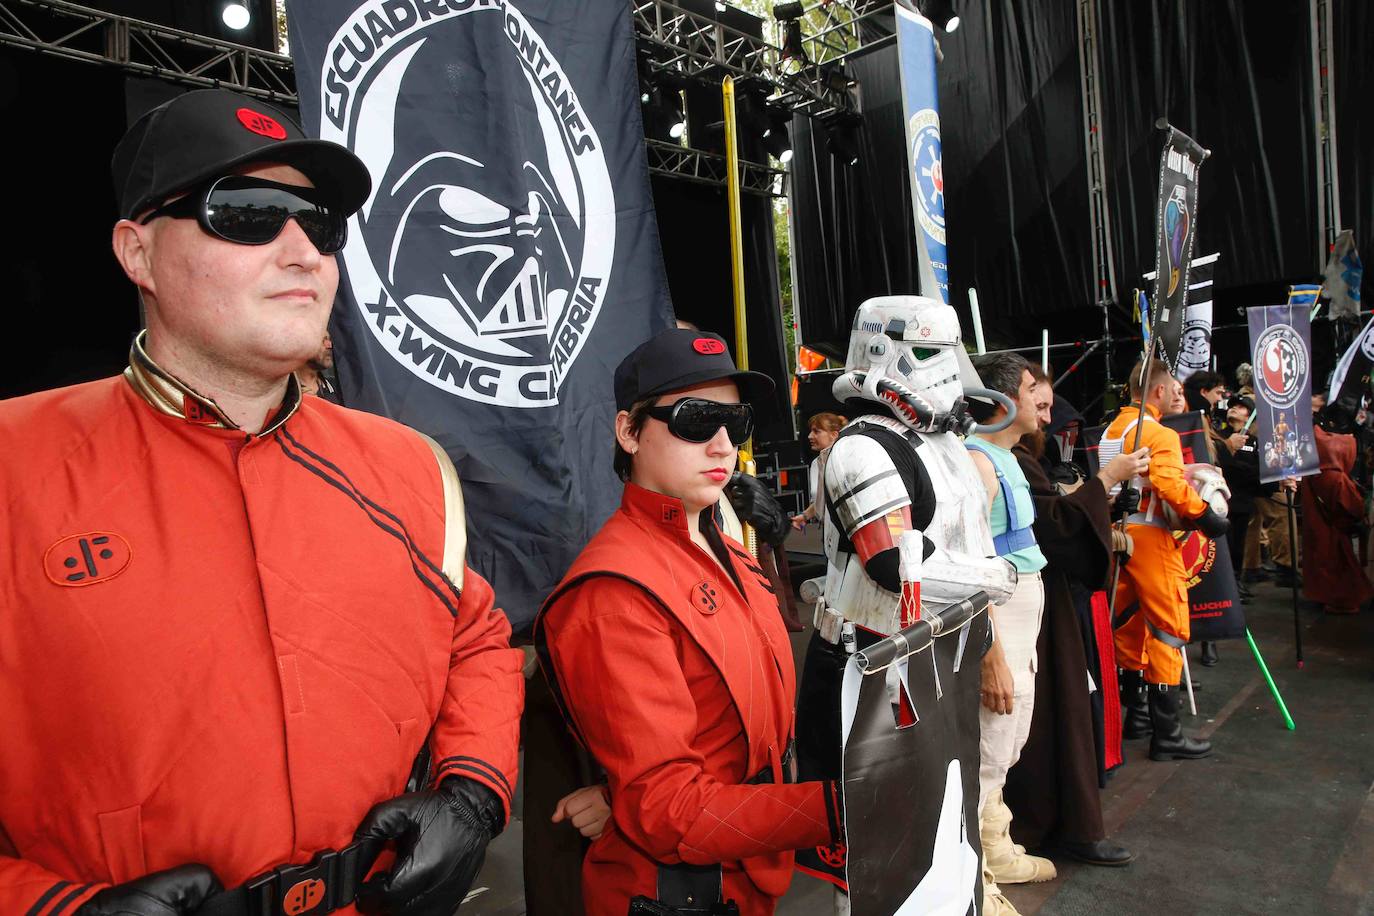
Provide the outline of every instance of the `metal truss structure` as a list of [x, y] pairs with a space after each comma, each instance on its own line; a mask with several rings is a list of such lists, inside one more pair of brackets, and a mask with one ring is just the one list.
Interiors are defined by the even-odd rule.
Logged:
[[822, 28], [808, 37], [803, 29], [804, 57], [787, 58], [780, 47], [766, 40], [720, 23], [707, 14], [687, 11], [670, 0], [632, 0], [633, 19], [640, 48], [655, 73], [670, 73], [679, 78], [717, 83], [726, 75], [770, 88], [771, 103], [816, 118], [855, 110], [857, 104], [853, 86], [843, 71], [843, 58], [862, 47], [860, 24], [882, 10], [890, 10], [894, 0], [816, 0], [803, 15], [802, 23], [817, 22]]
[[296, 99], [294, 74], [290, 57], [198, 35], [58, 0], [0, 0], [0, 44], [93, 63], [111, 64], [132, 73], [203, 87], [225, 87], [249, 95], [294, 105]]
[[[858, 96], [842, 67], [847, 56], [886, 39], [875, 18], [891, 11], [894, 0], [809, 0], [802, 19], [805, 59], [785, 59], [779, 46], [678, 6], [671, 0], [630, 0], [638, 43], [653, 72], [673, 74], [677, 78], [716, 83], [729, 74], [767, 90], [771, 104], [817, 118], [854, 112]], [[297, 105], [293, 64], [288, 56], [195, 34], [59, 0], [0, 0], [0, 44], [90, 63], [112, 65], [130, 73], [201, 87], [222, 87], [287, 105]], [[650, 171], [712, 185], [725, 182], [725, 157], [651, 139], [647, 142]], [[741, 162], [742, 190], [756, 194], [779, 195], [781, 170], [758, 164]]]
[[[715, 186], [725, 186], [728, 162], [724, 156], [653, 139], [645, 139], [649, 170], [653, 174], [658, 174]], [[784, 196], [782, 189], [785, 171], [767, 166], [740, 160], [740, 189], [746, 193], [770, 196]]]

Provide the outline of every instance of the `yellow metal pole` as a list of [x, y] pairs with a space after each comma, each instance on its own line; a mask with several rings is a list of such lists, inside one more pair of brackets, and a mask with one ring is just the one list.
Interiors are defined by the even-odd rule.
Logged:
[[[748, 342], [745, 302], [739, 164], [734, 78], [727, 75], [722, 84], [722, 91], [727, 169], [727, 204], [729, 225], [735, 332], [735, 357], [739, 369], [749, 369]], [[756, 476], [756, 466], [752, 454], [752, 438], [742, 445], [739, 452], [740, 471], [751, 476]], [[745, 544], [753, 555], [758, 555], [757, 536], [752, 526], [743, 524]]]

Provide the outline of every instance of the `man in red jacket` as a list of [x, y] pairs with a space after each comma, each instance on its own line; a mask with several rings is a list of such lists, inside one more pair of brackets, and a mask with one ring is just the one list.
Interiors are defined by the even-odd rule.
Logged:
[[[334, 255], [371, 186], [364, 165], [343, 147], [308, 139], [282, 111], [229, 92], [209, 89], [181, 96], [138, 120], [117, 148], [113, 165], [121, 216], [113, 231], [114, 254], [142, 297], [147, 322], [123, 375], [0, 404], [0, 436], [12, 444], [0, 461], [5, 520], [0, 530], [0, 718], [5, 724], [0, 769], [0, 912], [34, 914], [236, 914], [362, 912], [448, 913], [461, 901], [510, 809], [522, 700], [521, 655], [508, 647], [509, 627], [486, 583], [467, 569], [460, 483], [443, 450], [404, 426], [303, 396], [292, 372], [318, 349], [339, 279]], [[415, 766], [427, 746], [433, 763]]]

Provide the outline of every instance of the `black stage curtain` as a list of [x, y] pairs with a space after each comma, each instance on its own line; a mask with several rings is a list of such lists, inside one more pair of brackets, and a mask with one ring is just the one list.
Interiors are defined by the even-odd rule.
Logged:
[[1374, 59], [1370, 55], [1369, 41], [1374, 34], [1374, 7], [1365, 0], [1335, 0], [1332, 4], [1335, 114], [1340, 182], [1342, 227], [1353, 229], [1355, 242], [1365, 265], [1362, 296], [1363, 308], [1374, 308], [1374, 113], [1370, 107], [1370, 97], [1374, 92]]
[[[1236, 320], [1235, 307], [1282, 301], [1286, 283], [1317, 280], [1322, 265], [1317, 236], [1308, 4], [1302, 0], [1247, 5], [1239, 0], [1185, 4], [1164, 0], [1100, 4], [1103, 123], [1118, 293], [1124, 301], [1151, 266], [1161, 135], [1152, 125], [1162, 115], [1214, 151], [1201, 176], [1198, 253], [1221, 251], [1217, 280], [1218, 323]], [[989, 347], [1038, 344], [1040, 327], [1049, 327], [1053, 343], [1100, 337], [1104, 321], [1093, 289], [1075, 3], [1057, 0], [1029, 5], [987, 0], [961, 8], [962, 24], [955, 34], [941, 34], [940, 88], [952, 296], [971, 339], [966, 289], [977, 286]], [[794, 122], [793, 207], [798, 318], [803, 342], [834, 355], [842, 354], [854, 309], [867, 296], [917, 291], [914, 232], [907, 183], [895, 46], [886, 45], [853, 61], [852, 73], [861, 83], [864, 114], [858, 165], [846, 169], [827, 150], [828, 126]], [[1372, 67], [1361, 45], [1374, 27], [1374, 12], [1358, 0], [1335, 0], [1334, 9], [1338, 138], [1344, 225], [1354, 229], [1367, 263], [1374, 260], [1374, 120], [1367, 112]], [[1120, 301], [1111, 316], [1114, 335], [1131, 336], [1130, 302]], [[1117, 348], [1117, 379], [1135, 355], [1125, 344]], [[1080, 351], [1058, 351], [1052, 361], [1061, 372]], [[1100, 360], [1087, 373], [1100, 382]]]
[[0, 119], [12, 127], [0, 158], [10, 179], [6, 192], [10, 215], [7, 241], [0, 253], [0, 271], [9, 283], [6, 309], [15, 319], [0, 345], [0, 399], [117, 374], [127, 363], [128, 348], [139, 323], [137, 297], [111, 252], [111, 231], [117, 215], [109, 168], [110, 153], [125, 129], [125, 79], [109, 70], [5, 47], [0, 50]]
[[[1065, 329], [1054, 338], [1083, 334], [1082, 316], [1071, 312], [1093, 302], [1074, 8], [1063, 1], [1050, 4], [995, 3], [968, 10], [957, 33], [938, 36], [944, 56], [939, 75], [952, 297], [964, 318], [969, 340], [967, 288], [978, 288], [989, 344], [1028, 342], [1052, 312]], [[854, 309], [868, 296], [917, 292], [916, 239], [908, 187], [896, 45], [890, 43], [852, 61], [851, 75], [860, 82], [864, 115], [859, 134], [860, 161], [853, 167], [842, 166], [826, 149], [831, 127], [794, 120], [793, 208], [799, 320], [805, 342], [833, 355], [842, 355]], [[1088, 309], [1089, 328], [1101, 325], [1100, 313]]]
[[1124, 296], [1153, 265], [1161, 135], [1152, 124], [1161, 115], [1213, 152], [1200, 173], [1196, 253], [1222, 252], [1215, 279], [1219, 287], [1266, 282], [1315, 281], [1322, 266], [1318, 250], [1308, 2], [1285, 0], [1261, 4], [1229, 2], [1179, 4], [1168, 0], [1101, 5], [1103, 127], [1120, 290]]

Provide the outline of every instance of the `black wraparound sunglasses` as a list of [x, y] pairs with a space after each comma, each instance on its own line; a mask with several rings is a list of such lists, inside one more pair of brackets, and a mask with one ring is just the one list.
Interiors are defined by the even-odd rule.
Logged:
[[702, 443], [710, 441], [723, 426], [731, 442], [735, 445], [741, 445], [749, 439], [753, 425], [753, 410], [749, 404], [731, 404], [690, 397], [680, 399], [673, 404], [650, 407], [647, 412], [649, 416], [666, 423], [671, 433], [687, 442]]
[[326, 202], [316, 189], [278, 183], [259, 178], [232, 175], [221, 177], [208, 184], [154, 210], [138, 221], [144, 225], [157, 217], [195, 218], [207, 233], [231, 242], [248, 245], [264, 245], [274, 240], [293, 218], [321, 254], [334, 254], [343, 248], [347, 235], [347, 220], [343, 214]]

